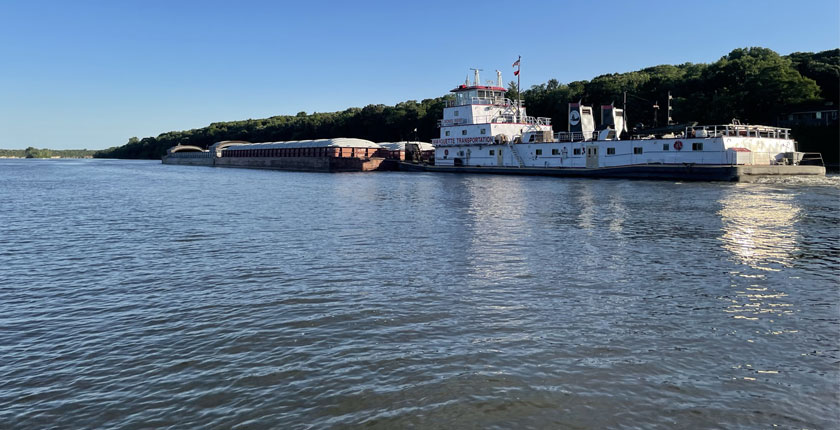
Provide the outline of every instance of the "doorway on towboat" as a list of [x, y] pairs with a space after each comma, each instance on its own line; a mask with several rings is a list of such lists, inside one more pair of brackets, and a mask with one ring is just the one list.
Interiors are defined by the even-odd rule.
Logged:
[[588, 145], [586, 148], [586, 168], [595, 168], [599, 167], [598, 158], [598, 146], [594, 145]]

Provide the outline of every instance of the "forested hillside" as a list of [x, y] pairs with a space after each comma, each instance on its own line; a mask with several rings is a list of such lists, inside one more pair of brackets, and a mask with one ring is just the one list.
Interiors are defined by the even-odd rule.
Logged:
[[[567, 130], [567, 103], [579, 100], [594, 106], [611, 103], [622, 104], [623, 91], [627, 91], [627, 115], [630, 125], [653, 125], [653, 106], [655, 101], [662, 107], [659, 113], [660, 125], [664, 120], [667, 91], [672, 93], [673, 120], [677, 122], [695, 121], [707, 124], [727, 123], [734, 118], [753, 124], [775, 124], [779, 115], [802, 107], [832, 103], [836, 108], [840, 94], [840, 49], [814, 53], [798, 53], [782, 56], [766, 48], [735, 49], [714, 63], [702, 64], [660, 65], [633, 72], [598, 76], [589, 81], [579, 81], [563, 84], [553, 79], [521, 92], [530, 115], [552, 117], [555, 131]], [[124, 158], [160, 158], [168, 148], [177, 144], [187, 144], [205, 147], [222, 140], [245, 140], [255, 142], [341, 137], [351, 137], [380, 141], [394, 141], [418, 138], [427, 141], [438, 136], [437, 121], [442, 115], [445, 96], [419, 102], [407, 101], [394, 106], [370, 105], [363, 108], [350, 108], [341, 112], [305, 114], [216, 123], [200, 129], [167, 132], [156, 137], [132, 138], [125, 145], [98, 152], [97, 157]], [[836, 138], [825, 151], [836, 153], [838, 144]], [[518, 88], [511, 82], [509, 96], [515, 99]]]

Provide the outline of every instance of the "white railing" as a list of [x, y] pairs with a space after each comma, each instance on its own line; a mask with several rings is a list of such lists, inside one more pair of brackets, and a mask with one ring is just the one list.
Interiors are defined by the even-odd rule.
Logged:
[[554, 137], [556, 141], [561, 142], [574, 142], [588, 140], [597, 140], [598, 136], [598, 132], [593, 130], [589, 139], [584, 139], [584, 133], [580, 132], [557, 132]]
[[508, 142], [505, 144], [509, 147], [512, 154], [517, 162], [519, 167], [525, 167], [525, 164], [515, 147], [515, 144], [512, 142]]
[[[505, 98], [490, 98], [472, 97], [469, 101], [463, 100], [447, 100], [445, 106], [446, 107], [450, 107], [466, 105], [487, 105], [508, 106], [517, 107], [517, 101]], [[524, 107], [524, 102], [520, 101], [519, 104], [520, 108]]]
[[532, 117], [526, 116], [525, 118], [524, 116], [525, 122], [526, 124], [535, 125], [544, 125], [549, 126], [551, 123], [551, 118], [547, 117]]
[[439, 129], [442, 125], [443, 126], [464, 125], [467, 124], [466, 118], [452, 118], [450, 119], [439, 119], [437, 122], [437, 126]]
[[537, 117], [525, 116], [518, 119], [516, 115], [510, 114], [504, 114], [500, 115], [477, 116], [474, 123], [496, 123], [500, 124], [507, 123], [515, 123], [532, 125], [551, 126], [551, 118], [545, 117]]
[[686, 127], [683, 137], [697, 138], [729, 136], [736, 137], [757, 137], [779, 139], [790, 139], [790, 129], [757, 125], [727, 124], [723, 125], [714, 125]]
[[551, 118], [545, 117], [534, 117], [526, 116], [517, 121], [517, 115], [505, 114], [503, 115], [491, 115], [477, 116], [473, 118], [473, 122], [469, 123], [466, 118], [455, 118], [438, 120], [437, 125], [438, 127], [447, 126], [481, 124], [493, 123], [494, 124], [501, 124], [510, 123], [523, 124], [539, 126], [551, 126]]

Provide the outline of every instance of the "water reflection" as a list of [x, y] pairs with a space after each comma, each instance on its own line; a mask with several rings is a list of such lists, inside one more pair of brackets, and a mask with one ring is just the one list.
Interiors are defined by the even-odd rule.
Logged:
[[789, 267], [793, 260], [793, 254], [798, 251], [797, 241], [798, 237], [796, 222], [801, 210], [795, 203], [793, 195], [773, 192], [769, 189], [761, 188], [742, 192], [726, 193], [720, 201], [721, 208], [719, 212], [724, 233], [720, 239], [723, 243], [723, 247], [739, 262], [757, 270], [777, 270], [774, 265]]
[[614, 233], [623, 233], [623, 224], [627, 216], [627, 209], [624, 200], [624, 196], [619, 192], [612, 191], [609, 195], [609, 208], [611, 213], [608, 219], [609, 221], [609, 230]]
[[594, 227], [596, 211], [595, 196], [590, 188], [590, 184], [584, 184], [580, 188], [579, 186], [575, 195], [575, 199], [580, 209], [578, 216], [578, 227], [582, 229], [590, 229]]
[[[736, 291], [736, 296], [730, 300], [730, 304], [726, 308], [724, 312], [732, 314], [734, 319], [740, 319], [752, 321], [758, 320], [764, 316], [773, 317], [783, 315], [789, 315], [794, 313], [793, 304], [785, 302], [788, 300], [788, 294], [784, 292], [776, 290], [771, 290], [766, 287], [762, 287], [757, 284], [753, 284], [750, 286]], [[774, 332], [770, 334], [782, 334]]]
[[530, 232], [527, 213], [528, 206], [524, 199], [527, 193], [521, 180], [502, 176], [475, 177], [469, 176], [463, 183], [465, 198], [463, 208], [466, 212], [465, 228], [469, 229], [466, 252], [469, 263], [469, 270], [476, 279], [495, 280], [518, 275], [522, 276], [526, 271], [522, 264], [526, 252], [524, 248], [528, 242], [527, 237]]
[[751, 321], [793, 313], [793, 305], [789, 301], [788, 294], [780, 289], [768, 287], [768, 276], [792, 265], [798, 246], [797, 220], [801, 212], [792, 195], [768, 188], [751, 186], [739, 187], [726, 194], [719, 201], [721, 208], [719, 212], [724, 233], [720, 238], [724, 250], [730, 254], [733, 260], [754, 270], [739, 271], [734, 273], [733, 287], [737, 288], [735, 297], [729, 299], [731, 303], [726, 307], [725, 312], [733, 314], [733, 318]]

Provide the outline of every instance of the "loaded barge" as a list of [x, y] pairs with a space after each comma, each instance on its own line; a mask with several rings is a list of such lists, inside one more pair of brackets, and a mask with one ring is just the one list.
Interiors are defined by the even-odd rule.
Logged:
[[371, 171], [381, 169], [389, 150], [369, 140], [346, 138], [329, 139], [257, 143], [242, 141], [224, 141], [213, 144], [206, 150], [199, 147], [181, 145], [170, 148], [162, 159], [163, 164], [195, 165], [219, 167], [232, 167], [264, 169], [324, 172], [354, 172]]
[[439, 122], [440, 138], [431, 140], [435, 150], [434, 165], [400, 164], [401, 169], [437, 172], [512, 174], [591, 177], [699, 180], [749, 181], [766, 176], [793, 175], [826, 175], [820, 154], [797, 152], [789, 129], [756, 125], [744, 125], [735, 120], [726, 125], [673, 127], [645, 132], [628, 132], [624, 110], [611, 105], [601, 105], [601, 125], [596, 128], [592, 107], [577, 103], [569, 103], [569, 129], [565, 132], [553, 133], [551, 118], [527, 116], [523, 102], [506, 98], [499, 71], [497, 86], [480, 85], [479, 73], [476, 69], [473, 85], [468, 82], [452, 90], [455, 96], [444, 108], [443, 117]]

